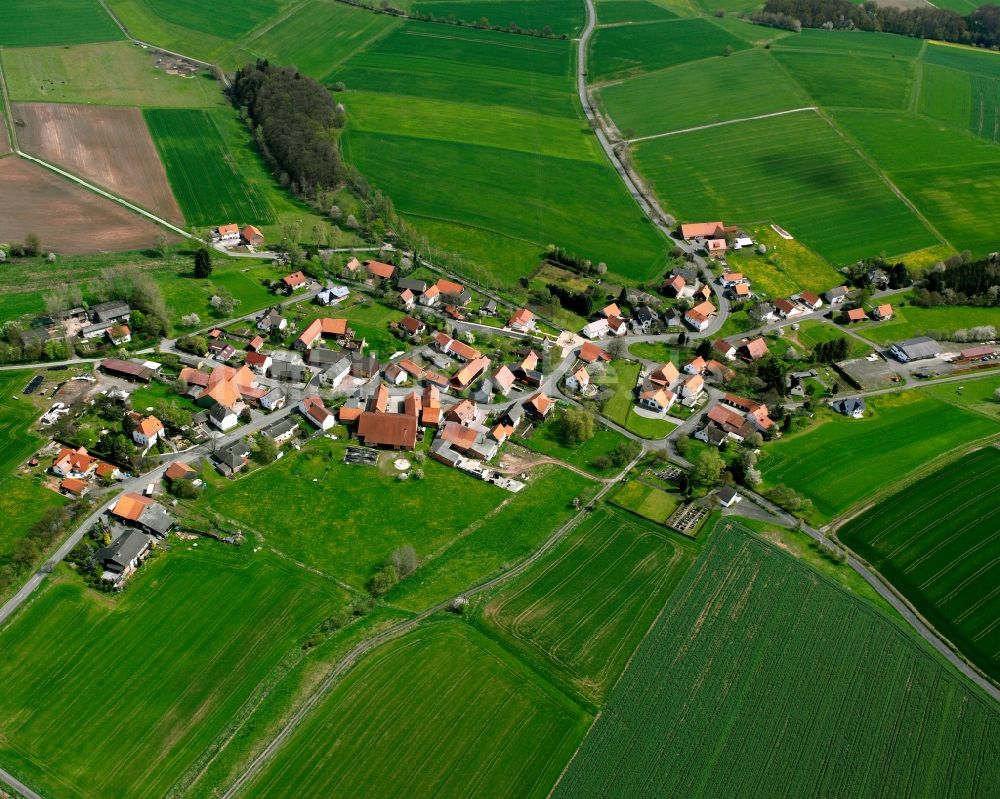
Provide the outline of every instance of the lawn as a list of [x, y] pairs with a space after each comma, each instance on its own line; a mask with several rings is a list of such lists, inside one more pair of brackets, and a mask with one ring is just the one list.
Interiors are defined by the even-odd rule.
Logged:
[[664, 242], [631, 199], [601, 153], [576, 104], [572, 79], [572, 50], [569, 42], [412, 22], [407, 22], [334, 70], [327, 80], [344, 82], [350, 90], [343, 95], [349, 118], [343, 141], [345, 157], [393, 199], [396, 209], [418, 228], [434, 234], [433, 245], [484, 261], [475, 271], [489, 275], [496, 284], [510, 286], [534, 270], [545, 247], [553, 242], [583, 257], [605, 262], [610, 272], [635, 281], [651, 278], [665, 262]]
[[805, 320], [799, 324], [799, 330], [789, 334], [798, 340], [806, 351], [811, 351], [819, 344], [835, 340], [839, 338], [846, 338], [849, 344], [848, 358], [856, 358], [863, 357], [871, 353], [874, 349], [851, 336], [846, 335], [835, 325], [813, 320]]
[[50, 0], [44, 4], [33, 0], [6, 0], [3, 11], [3, 23], [0, 27], [0, 46], [11, 47], [29, 47], [45, 45], [66, 45], [122, 39], [122, 34], [108, 14], [104, 12], [97, 0]]
[[[739, 52], [730, 57], [685, 64], [611, 84], [599, 91], [601, 102], [619, 129], [629, 138], [650, 135], [811, 105], [811, 100], [765, 50], [756, 49]], [[703, 101], [708, 95], [714, 99], [709, 103]]]
[[[84, 588], [76, 577], [52, 579], [0, 634], [4, 657], [0, 665], [0, 753], [4, 767], [46, 795], [85, 799], [110, 796], [163, 797], [195, 762], [262, 681], [308, 632], [342, 603], [345, 596], [330, 583], [262, 552], [250, 553], [203, 541], [193, 544], [172, 542], [170, 553], [140, 569], [127, 593], [113, 599]], [[58, 642], [58, 646], [39, 646], [39, 641]]]
[[605, 506], [594, 512], [527, 573], [491, 599], [482, 612], [485, 624], [524, 650], [527, 657], [568, 680], [588, 701], [599, 702], [605, 697], [684, 573], [694, 560], [694, 548], [660, 528]]
[[721, 218], [741, 225], [776, 222], [823, 257], [839, 264], [880, 251], [889, 254], [904, 253], [930, 245], [936, 241], [906, 205], [891, 192], [876, 172], [823, 119], [810, 111], [796, 114], [682, 134], [640, 143], [635, 150], [636, 163], [653, 185], [664, 204], [682, 218]]
[[599, 476], [609, 476], [621, 471], [620, 467], [612, 466], [601, 469], [594, 465], [595, 459], [607, 456], [618, 447], [626, 443], [627, 439], [619, 433], [598, 423], [595, 428], [593, 437], [580, 444], [568, 445], [563, 441], [559, 425], [559, 416], [556, 415], [546, 423], [535, 427], [529, 438], [517, 437], [516, 442], [540, 454], [558, 459]]
[[635, 387], [642, 366], [637, 362], [625, 360], [615, 360], [611, 364], [607, 374], [608, 380], [615, 380], [614, 387], [614, 394], [603, 406], [602, 413], [611, 420], [623, 426], [635, 401]]
[[[891, 320], [866, 327], [863, 331], [864, 336], [880, 343], [885, 344], [920, 335], [928, 335], [945, 341], [955, 331], [980, 326], [996, 326], [1000, 318], [996, 308], [968, 306], [939, 306], [927, 308], [911, 305], [902, 306], [893, 304], [894, 312]], [[956, 349], [967, 345], [959, 345]]]
[[582, 27], [586, 18], [584, 6], [575, 0], [418, 0], [412, 3], [412, 12], [431, 16], [440, 19], [455, 19], [474, 24], [484, 18], [494, 25], [509, 26], [513, 24], [524, 30], [541, 31], [547, 27], [555, 34], [577, 34]]
[[921, 390], [871, 398], [867, 403], [871, 416], [857, 420], [823, 411], [811, 427], [767, 445], [761, 463], [765, 486], [786, 485], [813, 501], [817, 520], [828, 521], [889, 483], [873, 479], [876, 474], [893, 481], [902, 479], [937, 456], [1000, 432], [1000, 425], [976, 412], [953, 406]]
[[578, 705], [487, 638], [458, 620], [438, 620], [382, 647], [360, 661], [307, 718], [248, 789], [247, 797], [395, 797], [399, 796], [544, 797], [585, 732], [591, 719]]
[[1000, 677], [1000, 600], [997, 589], [1000, 579], [1000, 506], [991, 498], [1000, 476], [1000, 450], [988, 446], [913, 483], [840, 527], [838, 537], [873, 565], [930, 620], [939, 631], [995, 680]]
[[829, 31], [816, 28], [804, 28], [800, 33], [782, 38], [776, 43], [775, 48], [831, 52], [845, 56], [864, 55], [875, 55], [885, 57], [897, 56], [905, 58], [918, 56], [924, 44], [920, 39], [885, 33], [838, 30]]
[[171, 75], [155, 66], [155, 56], [128, 42], [114, 42], [103, 44], [89, 44], [67, 47], [45, 47], [5, 50], [2, 57], [11, 100], [65, 103], [85, 103], [101, 105], [151, 107], [207, 107], [228, 105], [222, 94], [222, 86], [208, 70], [192, 78]]
[[659, 524], [663, 524], [681, 502], [681, 497], [671, 494], [638, 479], [632, 479], [615, 492], [611, 500], [619, 506], [636, 514]]
[[312, 305], [299, 305], [300, 313], [289, 317], [289, 327], [287, 341], [289, 347], [308, 324], [318, 317], [330, 317], [343, 318], [348, 320], [358, 339], [364, 338], [367, 342], [367, 350], [385, 359], [401, 349], [406, 349], [407, 345], [391, 334], [388, 327], [391, 322], [398, 321], [405, 315], [400, 311], [377, 303], [360, 303], [334, 307], [321, 310]]
[[144, 115], [165, 166], [171, 186], [188, 224], [194, 226], [212, 226], [228, 222], [240, 224], [268, 224], [274, 220], [274, 212], [264, 196], [243, 177], [238, 164], [229, 151], [211, 115], [204, 110], [144, 110]]
[[635, 412], [635, 407], [630, 407], [624, 427], [631, 432], [643, 438], [650, 439], [659, 439], [665, 437], [677, 426], [673, 423], [660, 418], [649, 418], [641, 416]]
[[593, 37], [588, 65], [588, 81], [592, 83], [665, 68], [688, 62], [723, 56], [728, 47], [731, 52], [748, 48], [750, 44], [704, 18], [675, 20], [634, 26], [621, 26], [598, 28]]
[[637, 342], [629, 345], [628, 349], [630, 354], [659, 364], [664, 364], [669, 361], [679, 368], [681, 364], [681, 353], [675, 345], [653, 342]]
[[556, 799], [619, 796], [634, 797], [803, 796], [988, 797], [1000, 778], [1000, 711], [989, 700], [912, 638], [893, 620], [797, 560], [724, 519], [641, 645], [553, 794]]

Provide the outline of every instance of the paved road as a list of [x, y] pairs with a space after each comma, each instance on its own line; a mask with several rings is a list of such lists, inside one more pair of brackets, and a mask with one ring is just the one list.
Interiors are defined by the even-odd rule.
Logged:
[[0, 768], [0, 782], [5, 783], [22, 795], [26, 799], [43, 799], [40, 795], [23, 784], [12, 775]]

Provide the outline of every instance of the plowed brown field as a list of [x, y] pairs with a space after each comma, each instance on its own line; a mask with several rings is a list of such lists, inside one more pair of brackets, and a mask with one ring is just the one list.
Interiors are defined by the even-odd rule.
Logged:
[[[0, 242], [22, 241], [29, 232], [40, 236], [43, 249], [65, 254], [84, 254], [143, 248], [154, 244], [157, 237], [164, 229], [110, 200], [105, 199], [38, 165], [17, 157], [0, 158]], [[168, 234], [168, 240], [178, 240], [178, 236]]]
[[183, 225], [184, 219], [172, 192], [163, 166], [139, 109], [45, 103], [15, 104], [13, 112], [19, 123], [17, 133], [22, 150], [42, 158], [137, 204], [178, 225]]

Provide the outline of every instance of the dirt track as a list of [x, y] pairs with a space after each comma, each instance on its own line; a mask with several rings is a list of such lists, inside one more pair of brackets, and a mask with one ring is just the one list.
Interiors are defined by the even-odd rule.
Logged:
[[39, 157], [144, 207], [174, 224], [183, 225], [183, 216], [173, 195], [164, 169], [139, 109], [44, 103], [23, 103], [13, 105], [13, 114], [18, 123], [17, 134], [22, 150]]
[[11, 151], [7, 129], [2, 116], [2, 112], [0, 112], [0, 156]]
[[[25, 159], [12, 156], [0, 159], [0, 242], [22, 241], [29, 232], [40, 236], [43, 249], [66, 254], [84, 254], [143, 248], [154, 244], [163, 228], [133, 213], [116, 203], [98, 196]], [[178, 240], [177, 236], [170, 236], [169, 240]]]

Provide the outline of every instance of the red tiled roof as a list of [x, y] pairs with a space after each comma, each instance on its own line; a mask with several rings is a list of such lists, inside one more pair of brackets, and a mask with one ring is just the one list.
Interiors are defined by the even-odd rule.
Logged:
[[856, 308], [854, 309], [850, 309], [847, 313], [848, 319], [853, 322], [856, 321], [861, 321], [867, 318], [867, 314], [865, 312], [863, 308]]
[[757, 360], [768, 354], [768, 348], [765, 339], [758, 337], [740, 346], [751, 360]]
[[395, 266], [374, 260], [369, 260], [364, 263], [370, 275], [384, 279], [391, 278], [395, 272]]
[[305, 328], [298, 338], [306, 347], [310, 347], [321, 335], [338, 336], [342, 336], [346, 335], [348, 328], [348, 323], [346, 319], [324, 317], [316, 319]]
[[446, 422], [440, 433], [441, 437], [446, 441], [461, 449], [465, 450], [474, 445], [477, 437], [477, 432], [456, 422]]
[[148, 416], [139, 422], [136, 428], [143, 436], [150, 437], [164, 430], [164, 426], [160, 420], [154, 416]]
[[366, 412], [361, 414], [358, 420], [357, 436], [367, 445], [378, 445], [409, 449], [415, 447], [417, 428], [417, 420], [414, 416], [405, 414], [391, 414]]
[[579, 353], [579, 358], [588, 363], [593, 363], [598, 360], [610, 361], [611, 357], [604, 349], [591, 342], [586, 342], [581, 347]]
[[509, 390], [514, 383], [516, 379], [514, 375], [506, 365], [503, 365], [494, 373], [493, 378], [494, 382], [501, 387], [501, 389], [505, 391]]
[[662, 366], [650, 373], [649, 378], [651, 382], [667, 385], [675, 380], [679, 377], [679, 372], [675, 365], [671, 362], [667, 362]]
[[60, 483], [60, 488], [74, 494], [80, 495], [88, 486], [86, 481], [76, 478], [66, 478]]
[[297, 271], [284, 277], [282, 280], [288, 288], [296, 288], [302, 285], [304, 285], [307, 279], [302, 271]]
[[706, 222], [704, 223], [691, 223], [681, 225], [681, 234], [684, 239], [688, 239], [715, 236], [723, 231], [723, 222]]
[[533, 312], [525, 308], [520, 308], [509, 319], [508, 326], [512, 327], [517, 326], [524, 326], [528, 324], [533, 320], [534, 316]]
[[165, 475], [169, 480], [185, 478], [186, 476], [195, 472], [193, 468], [183, 462], [175, 461], [166, 470]]
[[139, 495], [132, 493], [126, 493], [120, 497], [111, 512], [115, 515], [127, 520], [136, 521], [147, 506], [153, 504], [152, 501]]
[[458, 387], [464, 389], [474, 381], [476, 377], [488, 368], [490, 364], [490, 359], [486, 357], [479, 357], [469, 362], [453, 376], [452, 383]]

